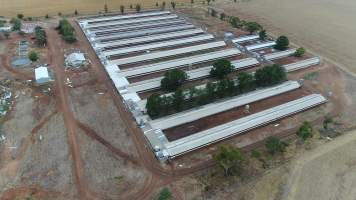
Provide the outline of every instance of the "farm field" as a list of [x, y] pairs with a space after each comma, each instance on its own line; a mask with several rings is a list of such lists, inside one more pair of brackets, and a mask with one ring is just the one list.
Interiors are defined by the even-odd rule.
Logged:
[[[34, 17], [39, 16], [45, 16], [46, 14], [53, 15], [57, 15], [59, 11], [63, 14], [73, 14], [76, 8], [80, 14], [84, 14], [95, 13], [103, 11], [105, 3], [108, 5], [108, 10], [119, 10], [120, 5], [124, 5], [128, 10], [131, 3], [133, 6], [138, 3], [145, 7], [155, 7], [156, 2], [161, 3], [164, 1], [160, 0], [155, 1], [151, 0], [136, 0], [132, 1], [118, 0], [119, 1], [111, 0], [102, 1], [94, 0], [63, 0], [59, 1], [41, 0], [12, 0], [2, 0], [0, 3], [0, 16], [13, 17], [20, 13], [24, 14], [26, 16], [30, 16]], [[180, 0], [176, 2], [191, 2], [188, 0]]]
[[241, 1], [236, 4], [229, 1], [217, 1], [212, 5], [224, 9], [226, 13], [232, 14], [245, 19], [252, 19], [262, 23], [267, 29], [267, 31], [276, 34], [284, 34], [291, 38], [293, 42], [304, 46], [320, 55], [340, 64], [347, 69], [355, 74], [356, 72], [356, 59], [354, 55], [354, 50], [356, 47], [356, 41], [352, 39], [356, 37], [356, 26], [350, 26], [354, 21], [356, 14], [353, 9], [356, 7], [356, 2], [352, 0], [341, 0], [337, 1], [327, 0], [317, 0], [313, 1], [303, 0], [298, 1], [290, 0], [259, 0]]

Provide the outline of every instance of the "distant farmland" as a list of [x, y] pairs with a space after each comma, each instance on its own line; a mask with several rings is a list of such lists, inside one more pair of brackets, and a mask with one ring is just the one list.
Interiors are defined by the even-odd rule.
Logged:
[[[7, 0], [0, 0], [0, 16], [13, 17], [20, 13], [24, 14], [26, 16], [36, 17], [39, 16], [44, 16], [47, 14], [52, 15], [56, 15], [60, 12], [64, 14], [73, 14], [76, 8], [80, 14], [84, 14], [93, 13], [97, 13], [103, 11], [105, 3], [108, 5], [108, 10], [119, 10], [120, 5], [124, 5], [127, 11], [132, 3], [133, 9], [138, 2], [143, 7], [155, 7], [157, 1], [160, 6], [163, 0], [135, 0], [131, 1], [123, 0], [65, 0]], [[177, 4], [186, 2], [190, 3], [190, 0], [176, 0]], [[170, 6], [170, 1], [165, 1], [167, 7]]]

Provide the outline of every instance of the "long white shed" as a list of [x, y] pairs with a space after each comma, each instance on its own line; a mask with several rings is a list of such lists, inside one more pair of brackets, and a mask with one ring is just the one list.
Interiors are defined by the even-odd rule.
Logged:
[[185, 20], [181, 19], [170, 19], [168, 20], [162, 20], [157, 22], [157, 21], [142, 23], [138, 23], [132, 26], [124, 26], [120, 25], [116, 26], [112, 26], [112, 28], [101, 30], [90, 31], [90, 33], [92, 33], [98, 36], [98, 35], [102, 35], [115, 33], [120, 32], [126, 32], [139, 29], [143, 29], [157, 27], [166, 27], [179, 24], [181, 25], [188, 24]]
[[116, 47], [139, 44], [162, 40], [175, 38], [180, 37], [187, 36], [204, 33], [205, 32], [201, 29], [193, 29], [189, 30], [186, 30], [174, 32], [172, 33], [168, 33], [153, 35], [142, 37], [138, 37], [114, 41], [97, 43], [96, 44], [95, 46], [101, 48]]
[[249, 41], [254, 40], [260, 39], [259, 38], [259, 36], [257, 35], [245, 35], [247, 36], [243, 36], [233, 39], [232, 40], [233, 43], [239, 43], [237, 44], [242, 43]]
[[206, 50], [222, 47], [226, 46], [226, 43], [223, 41], [218, 41], [216, 42], [212, 42], [198, 45], [170, 50], [156, 52], [142, 55], [119, 59], [109, 61], [110, 64], [122, 65], [129, 64], [138, 63], [140, 62], [153, 60], [174, 56], [201, 51]]
[[128, 38], [132, 38], [141, 36], [145, 36], [163, 33], [173, 32], [176, 31], [180, 31], [190, 29], [194, 29], [195, 27], [194, 25], [188, 24], [186, 25], [181, 25], [168, 27], [152, 28], [153, 29], [138, 30], [127, 32], [108, 35], [103, 36], [95, 37], [95, 40], [99, 42], [102, 42], [110, 40], [119, 40]]
[[177, 46], [191, 44], [199, 42], [206, 42], [214, 39], [214, 35], [206, 34], [208, 35], [204, 35], [186, 38], [179, 39], [177, 40], [160, 42], [131, 47], [116, 49], [111, 51], [107, 51], [103, 52], [104, 55], [108, 57], [112, 56], [123, 55], [133, 53], [159, 49], [161, 48], [165, 48]]
[[212, 115], [229, 110], [233, 108], [238, 107], [252, 103], [264, 99], [297, 89], [301, 86], [298, 82], [294, 81], [288, 81], [279, 85], [272, 87], [261, 89], [237, 96], [227, 100], [208, 104], [200, 107], [161, 118], [150, 121], [150, 125], [154, 128], [163, 130], [190, 122]]
[[264, 42], [251, 45], [249, 45], [245, 47], [248, 51], [252, 51], [259, 50], [271, 47], [277, 44], [276, 43], [275, 41], [271, 41], [269, 42]]
[[308, 67], [320, 64], [321, 60], [319, 57], [315, 57], [313, 58], [312, 58], [304, 60], [289, 64], [283, 66], [287, 72], [290, 72], [298, 70], [307, 68]]
[[[128, 86], [128, 90], [129, 89], [136, 92], [141, 92], [150, 90], [155, 89], [160, 87], [160, 83], [163, 78], [164, 77], [158, 77], [156, 78], [142, 81], [133, 83]], [[188, 76], [188, 81], [199, 79], [206, 77], [210, 75], [210, 72], [213, 67], [214, 66], [208, 66], [206, 67], [202, 67], [197, 69], [186, 71], [186, 72]], [[242, 69], [245, 68], [259, 64], [259, 62], [254, 58], [244, 58], [246, 59], [236, 60], [231, 62], [235, 69], [236, 70]]]
[[202, 147], [245, 132], [250, 130], [267, 124], [277, 120], [297, 113], [322, 104], [327, 102], [326, 98], [319, 94], [313, 94], [306, 96], [281, 105], [238, 119], [231, 122], [214, 127], [197, 133], [168, 143], [164, 144], [166, 150], [171, 158], [175, 157]]
[[105, 16], [101, 17], [97, 17], [90, 19], [84, 19], [79, 21], [81, 22], [88, 23], [88, 24], [101, 22], [106, 21], [121, 20], [125, 20], [135, 18], [149, 17], [153, 16], [166, 15], [171, 13], [168, 11], [159, 11], [157, 12], [149, 12], [130, 14], [123, 15]]
[[96, 24], [88, 24], [84, 27], [87, 29], [92, 30], [98, 29], [97, 28], [114, 26], [117, 25], [121, 25], [130, 24], [135, 25], [136, 23], [140, 23], [152, 21], [157, 21], [169, 19], [174, 19], [179, 17], [176, 15], [168, 15], [166, 16], [160, 16], [143, 18], [127, 20], [122, 21], [104, 22]]
[[271, 60], [270, 61], [286, 57], [293, 55], [296, 51], [296, 50], [294, 47], [293, 49], [289, 49], [284, 51], [280, 51], [264, 55], [263, 57], [267, 60]]
[[237, 49], [228, 49], [224, 50], [208, 53], [181, 58], [162, 62], [154, 64], [145, 65], [127, 69], [123, 69], [121, 72], [122, 76], [129, 77], [133, 77], [146, 74], [155, 73], [155, 72], [170, 69], [187, 66], [202, 63], [224, 58], [235, 56], [236, 56], [242, 53]]

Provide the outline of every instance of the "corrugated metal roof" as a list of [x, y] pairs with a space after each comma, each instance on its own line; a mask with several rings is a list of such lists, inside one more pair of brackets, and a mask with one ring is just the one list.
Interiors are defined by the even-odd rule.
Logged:
[[241, 118], [225, 124], [220, 125], [210, 129], [205, 130], [195, 134], [164, 144], [171, 158], [207, 145], [247, 131], [261, 126], [274, 121], [305, 110], [309, 108], [314, 107], [323, 103], [327, 101], [322, 95], [318, 94], [312, 94], [284, 104]]
[[219, 42], [212, 42], [193, 46], [175, 49], [173, 50], [169, 50], [151, 53], [137, 56], [119, 59], [109, 61], [109, 63], [114, 64], [121, 65], [137, 63], [145, 61], [153, 60], [172, 56], [200, 51], [205, 50], [226, 46], [226, 43], [222, 41], [217, 41]]
[[192, 56], [161, 62], [154, 64], [141, 66], [122, 70], [121, 72], [122, 76], [128, 77], [132, 77], [140, 75], [145, 74], [153, 73], [158, 71], [170, 69], [177, 68], [189, 65], [197, 64], [206, 62], [223, 58], [239, 55], [241, 52], [237, 49], [227, 49], [223, 50], [199, 55]]
[[163, 130], [200, 119], [201, 118], [216, 114], [230, 109], [252, 103], [253, 102], [268, 98], [290, 91], [297, 89], [301, 86], [297, 81], [288, 81], [277, 86], [272, 87], [258, 90], [241, 95], [228, 99], [224, 101], [212, 103], [196, 108], [186, 111], [154, 120], [149, 122], [154, 129], [159, 129]]

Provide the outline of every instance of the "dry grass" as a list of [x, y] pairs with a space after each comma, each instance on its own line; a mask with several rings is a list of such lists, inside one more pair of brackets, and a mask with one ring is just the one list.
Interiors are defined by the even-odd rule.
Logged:
[[[128, 10], [131, 3], [133, 7], [138, 3], [145, 7], [155, 7], [157, 1], [161, 6], [162, 0], [136, 0], [132, 1], [118, 0], [108, 0], [104, 1], [92, 0], [63, 0], [59, 1], [43, 0], [32, 0], [28, 1], [22, 0], [2, 0], [1, 2], [0, 11], [1, 15], [9, 17], [15, 17], [18, 13], [22, 13], [26, 16], [31, 16], [35, 17], [40, 16], [45, 16], [46, 14], [53, 15], [57, 15], [59, 11], [63, 14], [73, 14], [76, 8], [80, 14], [95, 13], [105, 10], [104, 9], [105, 2], [108, 6], [108, 10], [119, 10], [120, 5], [124, 5]], [[180, 0], [176, 2], [182, 3], [191, 1], [187, 0]], [[170, 1], [166, 1], [166, 7], [170, 6]]]

